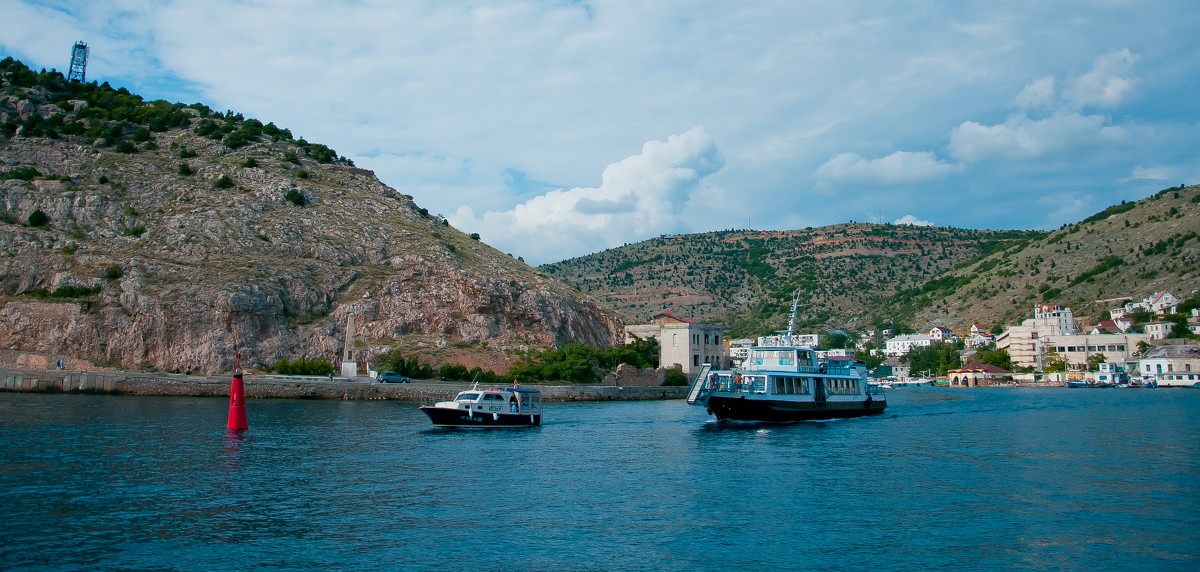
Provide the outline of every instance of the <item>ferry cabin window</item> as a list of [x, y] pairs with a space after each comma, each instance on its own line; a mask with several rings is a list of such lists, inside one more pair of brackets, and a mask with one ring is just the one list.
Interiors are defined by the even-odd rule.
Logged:
[[811, 366], [812, 364], [811, 354], [807, 352], [797, 352], [797, 365], [806, 367], [807, 366]]
[[805, 378], [787, 377], [777, 377], [773, 379], [773, 393], [783, 395], [810, 394], [810, 387], [809, 380]]
[[459, 402], [472, 402], [478, 399], [479, 394], [475, 393], [466, 393], [458, 396], [455, 400]]

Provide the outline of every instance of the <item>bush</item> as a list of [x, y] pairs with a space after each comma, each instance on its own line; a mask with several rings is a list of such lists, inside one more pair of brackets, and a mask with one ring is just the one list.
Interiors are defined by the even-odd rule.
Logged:
[[220, 189], [227, 189], [232, 187], [233, 183], [231, 179], [227, 174], [222, 174], [213, 184], [214, 187]]
[[183, 159], [192, 158], [197, 156], [196, 152], [185, 147], [180, 150], [179, 154], [179, 158]]
[[123, 229], [122, 232], [123, 235], [128, 236], [140, 237], [145, 231], [145, 227], [142, 225], [136, 225], [136, 226]]
[[680, 368], [673, 368], [668, 370], [667, 369], [663, 383], [664, 386], [685, 386], [689, 384], [688, 376]]
[[325, 358], [314, 360], [309, 360], [303, 357], [293, 362], [289, 362], [286, 358], [278, 361], [271, 369], [275, 372], [284, 375], [311, 375], [326, 376], [333, 373], [334, 369], [330, 362]]
[[110, 281], [120, 279], [123, 275], [123, 271], [120, 266], [116, 264], [112, 264], [107, 268], [106, 273], [106, 279]]
[[29, 181], [41, 175], [33, 166], [25, 166], [23, 167], [18, 167], [4, 173], [0, 173], [0, 180], [16, 179]]
[[284, 198], [289, 201], [293, 203], [297, 206], [303, 207], [307, 202], [304, 196], [295, 189], [290, 189], [286, 194]]
[[242, 167], [247, 168], [254, 168], [259, 166], [256, 160], [252, 157], [247, 157], [241, 164]]
[[32, 227], [38, 227], [45, 226], [49, 221], [48, 217], [42, 210], [35, 210], [28, 216], [28, 224]]
[[194, 170], [186, 163], [180, 163], [178, 167], [178, 174], [184, 176], [188, 176], [194, 174]]
[[299, 170], [297, 173], [297, 177], [301, 179], [308, 179], [309, 175], [308, 171], [304, 170]]
[[137, 149], [135, 145], [131, 142], [127, 140], [123, 140], [118, 142], [115, 149], [119, 152], [129, 154], [136, 153]]
[[471, 239], [478, 241], [481, 239], [480, 235], [477, 233], [472, 233], [469, 235]]

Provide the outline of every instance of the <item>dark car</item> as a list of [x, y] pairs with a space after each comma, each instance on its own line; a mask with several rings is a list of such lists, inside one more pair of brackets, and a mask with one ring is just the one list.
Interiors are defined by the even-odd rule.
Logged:
[[410, 379], [393, 371], [388, 371], [380, 374], [379, 381], [383, 383], [408, 383]]

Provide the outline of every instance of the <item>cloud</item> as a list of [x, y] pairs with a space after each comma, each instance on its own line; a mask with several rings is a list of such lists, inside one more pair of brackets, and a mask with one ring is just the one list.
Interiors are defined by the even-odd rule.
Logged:
[[1029, 84], [1014, 98], [1013, 105], [1021, 109], [1037, 109], [1048, 108], [1055, 104], [1057, 97], [1055, 87], [1055, 81], [1053, 77], [1046, 77]]
[[907, 214], [902, 217], [894, 221], [893, 224], [900, 225], [927, 226], [933, 226], [935, 223], [925, 220], [921, 220], [910, 214]]
[[837, 154], [816, 170], [815, 176], [820, 180], [838, 184], [863, 184], [888, 185], [911, 184], [944, 179], [947, 175], [961, 171], [963, 166], [939, 160], [933, 152], [914, 152], [898, 151], [884, 157], [868, 160], [855, 153], [845, 153]]
[[[1081, 113], [1080, 109], [1087, 107], [1112, 108], [1120, 104], [1132, 90], [1134, 79], [1130, 76], [1137, 57], [1126, 48], [1097, 56], [1088, 72], [1068, 82], [1061, 98], [1057, 95], [1054, 77], [1045, 77], [1027, 85], [1011, 102], [1019, 111], [1000, 124], [986, 125], [966, 120], [952, 131], [949, 149], [952, 157], [971, 162], [994, 158], [1028, 160], [1080, 145], [1124, 139], [1125, 129], [1106, 125], [1111, 121], [1107, 116]], [[1049, 112], [1048, 116], [1035, 119], [1030, 112]]]
[[488, 211], [478, 218], [469, 206], [462, 206], [449, 220], [458, 228], [479, 232], [488, 243], [501, 250], [519, 253], [532, 264], [541, 264], [597, 251], [661, 234], [685, 231], [687, 226], [681, 214], [701, 180], [721, 169], [725, 163], [714, 141], [703, 127], [695, 127], [664, 141], [646, 141], [640, 153], [612, 164], [603, 170], [601, 186], [554, 190], [519, 204], [507, 211]]
[[1098, 56], [1094, 59], [1092, 69], [1072, 82], [1064, 91], [1063, 96], [1076, 107], [1092, 106], [1103, 108], [1113, 108], [1121, 104], [1132, 90], [1136, 79], [1132, 75], [1132, 67], [1138, 58], [1127, 49], [1121, 49]]
[[1020, 159], [1030, 159], [1076, 145], [1104, 140], [1116, 140], [1122, 137], [1124, 130], [1118, 127], [1104, 126], [1108, 119], [1098, 115], [1081, 115], [1077, 113], [1057, 113], [1044, 119], [1035, 120], [1022, 115], [1011, 116], [1005, 123], [989, 126], [970, 121], [964, 122], [952, 131], [949, 147], [951, 155], [962, 160], [972, 162], [993, 158]]

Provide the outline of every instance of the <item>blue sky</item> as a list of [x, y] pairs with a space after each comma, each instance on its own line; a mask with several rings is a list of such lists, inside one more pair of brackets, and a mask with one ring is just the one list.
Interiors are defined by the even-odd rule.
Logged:
[[89, 3], [0, 0], [0, 56], [13, 56], [36, 68], [68, 68], [71, 45], [81, 39], [92, 47], [87, 76], [156, 99], [204, 103], [290, 128], [298, 136], [327, 144], [465, 232], [478, 232], [487, 243], [537, 265], [666, 234], [739, 228], [794, 229], [856, 220], [1000, 229], [1050, 229], [1169, 186], [1200, 181], [1200, 4], [1193, 1], [981, 2], [678, 2], [456, 1], [122, 0]]

